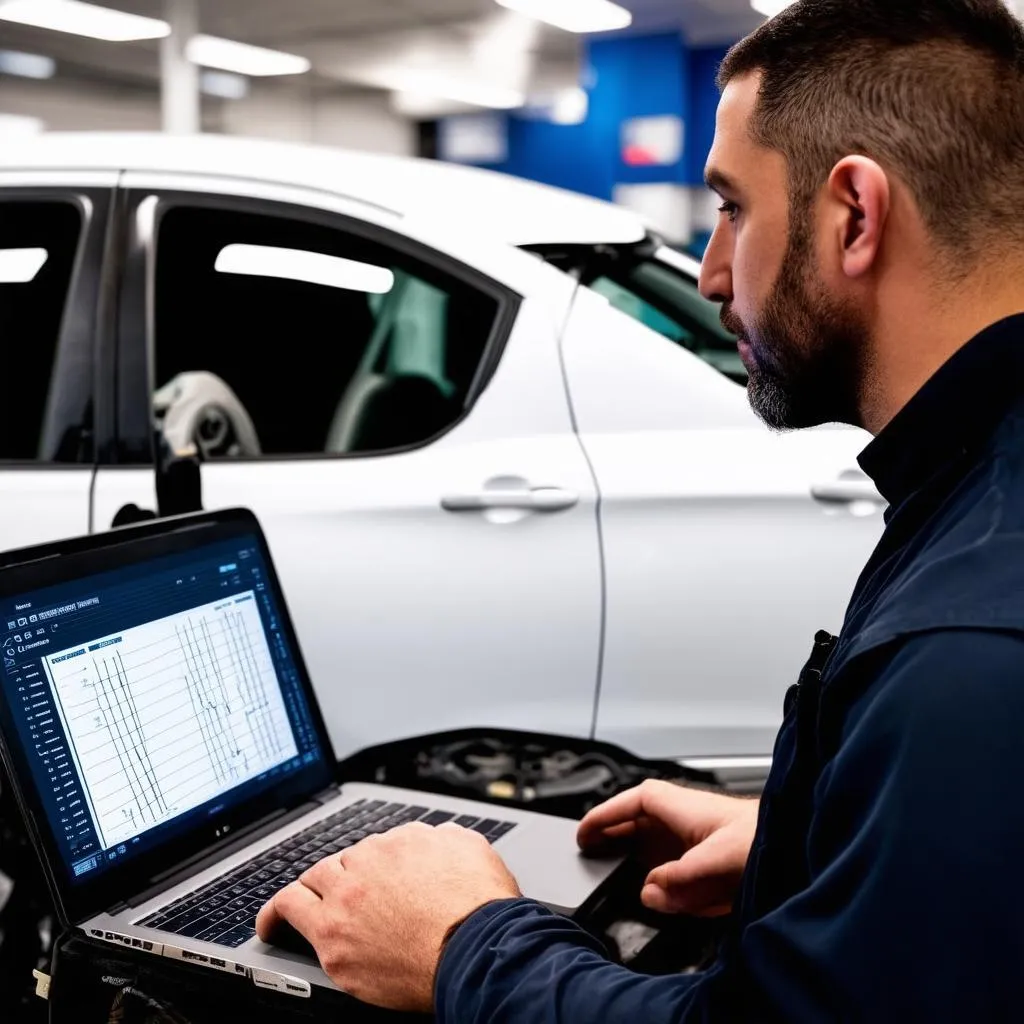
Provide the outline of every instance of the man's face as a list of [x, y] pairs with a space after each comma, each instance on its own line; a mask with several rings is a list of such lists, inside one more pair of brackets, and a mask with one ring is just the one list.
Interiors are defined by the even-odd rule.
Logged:
[[719, 106], [715, 140], [707, 165], [707, 181], [723, 202], [702, 266], [701, 291], [708, 298], [723, 303], [722, 324], [739, 338], [739, 352], [749, 374], [748, 395], [754, 411], [773, 429], [792, 429], [839, 421], [856, 423], [859, 364], [867, 326], [856, 308], [828, 282], [831, 275], [821, 269], [813, 199], [790, 201], [788, 164], [782, 154], [755, 143], [747, 129], [757, 101], [759, 75], [734, 79], [725, 89]]

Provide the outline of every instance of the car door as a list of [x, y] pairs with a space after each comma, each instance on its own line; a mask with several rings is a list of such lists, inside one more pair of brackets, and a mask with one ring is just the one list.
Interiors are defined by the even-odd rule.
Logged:
[[442, 229], [413, 226], [381, 211], [288, 189], [210, 182], [126, 175], [129, 246], [121, 328], [121, 466], [99, 468], [94, 515], [107, 524], [126, 503], [153, 507], [153, 468], [140, 468], [154, 411], [172, 448], [195, 440], [203, 452], [202, 489], [205, 507], [248, 506], [264, 524], [336, 750], [341, 754], [378, 742], [437, 729], [487, 724], [584, 735], [592, 726], [600, 640], [601, 586], [594, 483], [570, 418], [558, 350], [558, 333], [571, 304], [572, 282], [523, 252], [473, 242], [449, 243]]
[[0, 176], [0, 375], [4, 392], [0, 400], [0, 547], [8, 549], [85, 533], [89, 528], [89, 494], [93, 476], [93, 361], [97, 304], [110, 191], [115, 177], [96, 174], [72, 180], [65, 175], [6, 172]]
[[784, 435], [771, 433], [752, 415], [744, 389], [733, 380], [742, 370], [712, 306], [698, 295], [695, 282], [667, 261], [644, 253], [611, 260], [585, 273], [564, 340], [566, 370], [580, 434], [598, 479], [607, 584], [607, 620], [597, 735], [650, 755], [688, 758], [765, 756], [771, 753], [786, 687], [794, 682], [817, 629], [838, 630], [853, 585], [881, 532], [883, 501], [857, 467], [856, 457], [869, 438], [860, 431], [835, 427]]

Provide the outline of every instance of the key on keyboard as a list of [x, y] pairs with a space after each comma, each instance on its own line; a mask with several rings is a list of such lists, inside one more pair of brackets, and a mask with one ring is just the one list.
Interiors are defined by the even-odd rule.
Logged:
[[[339, 852], [368, 835], [384, 831], [415, 820], [437, 825], [455, 818], [455, 814], [380, 800], [361, 800], [310, 826], [193, 893], [181, 898], [144, 919], [139, 924], [186, 937], [234, 948], [253, 938], [257, 912], [271, 896], [325, 856]], [[514, 823], [464, 816], [455, 820], [485, 834], [492, 843], [515, 827]]]

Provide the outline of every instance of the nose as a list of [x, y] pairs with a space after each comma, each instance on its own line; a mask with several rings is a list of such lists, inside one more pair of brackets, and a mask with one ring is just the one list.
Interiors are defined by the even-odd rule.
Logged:
[[731, 264], [731, 256], [719, 224], [713, 232], [702, 261], [699, 282], [699, 289], [702, 296], [711, 301], [719, 303], [728, 303], [733, 301]]

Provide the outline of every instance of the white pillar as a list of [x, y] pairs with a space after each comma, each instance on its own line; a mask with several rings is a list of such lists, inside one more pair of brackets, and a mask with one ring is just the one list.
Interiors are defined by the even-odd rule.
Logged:
[[161, 98], [163, 131], [174, 134], [193, 134], [200, 132], [200, 108], [199, 69], [187, 59], [185, 51], [189, 40], [198, 32], [198, 17], [197, 0], [164, 0], [164, 17], [171, 27], [170, 35], [161, 40]]

